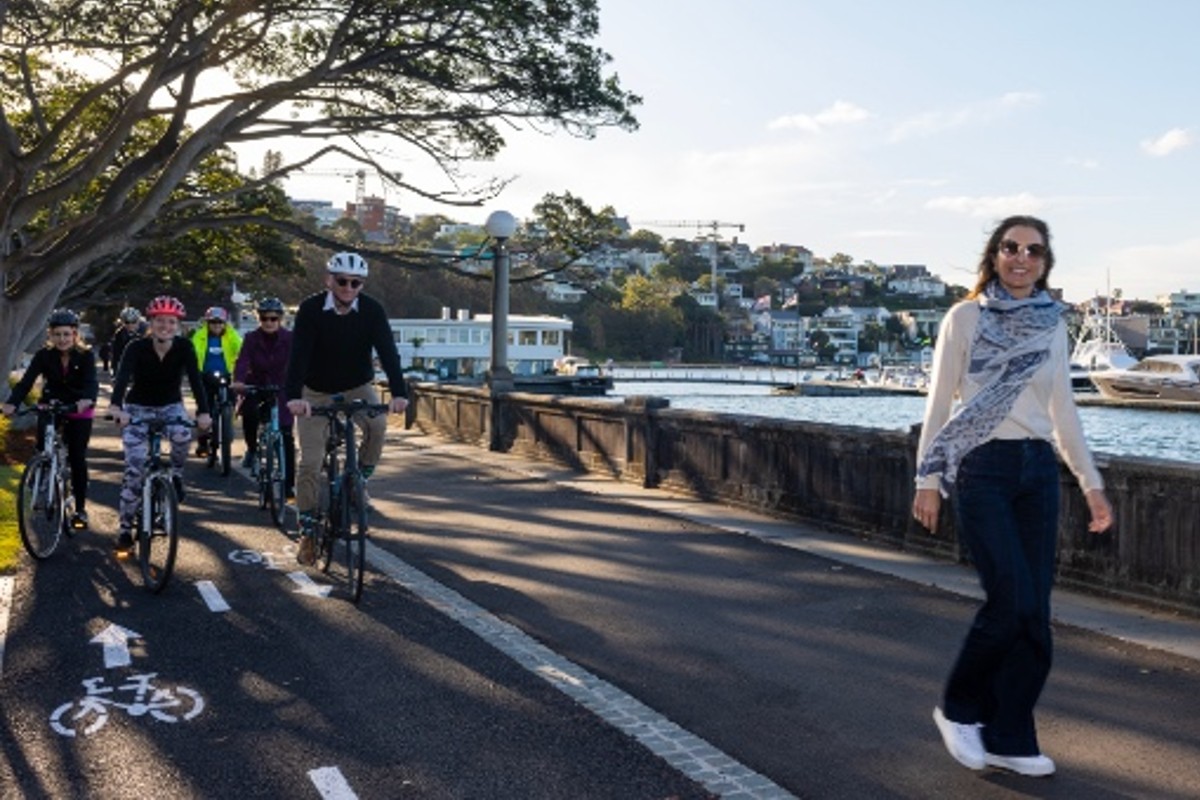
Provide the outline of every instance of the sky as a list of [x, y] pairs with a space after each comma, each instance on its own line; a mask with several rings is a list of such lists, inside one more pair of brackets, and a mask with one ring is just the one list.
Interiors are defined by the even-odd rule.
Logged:
[[[1050, 280], [1072, 303], [1120, 289], [1124, 297], [1153, 300], [1171, 291], [1200, 291], [1200, 4], [1189, 0], [1016, 0], [1002, 4], [943, 0], [600, 0], [602, 46], [626, 89], [642, 96], [637, 132], [603, 129], [592, 141], [544, 131], [513, 131], [501, 157], [472, 167], [474, 176], [513, 178], [503, 194], [484, 209], [456, 209], [393, 193], [387, 199], [405, 214], [444, 213], [463, 222], [480, 222], [496, 207], [525, 218], [544, 194], [570, 192], [596, 208], [610, 205], [634, 224], [669, 237], [708, 233], [712, 228], [643, 226], [650, 221], [721, 222], [721, 235], [749, 245], [801, 244], [823, 258], [840, 252], [879, 264], [921, 264], [950, 284], [971, 285], [984, 242], [997, 221], [1012, 213], [1034, 214], [1049, 222], [1057, 262]], [[352, 181], [316, 176], [290, 179], [286, 188], [295, 197], [353, 200]], [[407, 179], [439, 185], [437, 173], [416, 157], [396, 163]], [[381, 192], [369, 176], [367, 193]]]

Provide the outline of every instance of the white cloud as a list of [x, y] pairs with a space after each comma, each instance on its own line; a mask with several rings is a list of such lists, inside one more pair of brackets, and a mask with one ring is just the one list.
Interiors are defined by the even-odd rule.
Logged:
[[932, 210], [941, 210], [976, 218], [998, 219], [1015, 214], [1029, 214], [1040, 212], [1047, 205], [1046, 201], [1027, 192], [1014, 195], [989, 197], [951, 196], [935, 198], [926, 202], [925, 207]]
[[850, 102], [838, 100], [830, 107], [814, 115], [798, 114], [780, 117], [768, 123], [767, 128], [771, 130], [782, 130], [795, 129], [813, 133], [817, 133], [828, 127], [856, 123], [866, 120], [871, 116], [868, 111]]
[[927, 137], [958, 128], [983, 124], [1000, 119], [1018, 111], [1038, 105], [1042, 99], [1040, 94], [1029, 92], [1009, 92], [999, 97], [969, 104], [960, 108], [922, 113], [903, 120], [894, 127], [889, 138], [892, 143], [913, 138]]
[[1150, 156], [1157, 157], [1164, 157], [1189, 146], [1192, 144], [1192, 136], [1187, 130], [1180, 128], [1175, 128], [1154, 139], [1143, 140], [1140, 144], [1141, 149]]

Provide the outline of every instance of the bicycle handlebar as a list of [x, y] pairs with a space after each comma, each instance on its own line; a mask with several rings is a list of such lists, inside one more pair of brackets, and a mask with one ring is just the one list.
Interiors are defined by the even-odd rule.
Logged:
[[364, 413], [371, 417], [387, 413], [391, 407], [387, 404], [377, 403], [368, 403], [362, 400], [346, 401], [342, 395], [333, 395], [331, 403], [319, 406], [310, 404], [310, 413], [314, 416], [323, 416], [332, 418], [339, 414], [351, 416], [357, 413]]
[[14, 417], [37, 413], [38, 414], [47, 414], [55, 416], [60, 416], [78, 412], [77, 402], [72, 402], [68, 403], [57, 400], [51, 400], [44, 403], [39, 403], [21, 408], [16, 409], [13, 414]]
[[278, 394], [283, 388], [282, 386], [273, 384], [265, 384], [259, 385], [247, 384], [243, 384], [239, 390], [243, 394]]

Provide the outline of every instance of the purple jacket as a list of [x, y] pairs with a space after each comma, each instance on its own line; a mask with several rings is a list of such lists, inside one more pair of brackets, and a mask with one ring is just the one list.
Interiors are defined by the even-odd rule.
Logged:
[[291, 413], [287, 410], [285, 394], [282, 390], [286, 377], [293, 338], [292, 331], [281, 328], [275, 335], [269, 335], [259, 328], [246, 334], [234, 370], [234, 381], [254, 385], [275, 385], [280, 387], [277, 399], [281, 426], [291, 426], [293, 421]]

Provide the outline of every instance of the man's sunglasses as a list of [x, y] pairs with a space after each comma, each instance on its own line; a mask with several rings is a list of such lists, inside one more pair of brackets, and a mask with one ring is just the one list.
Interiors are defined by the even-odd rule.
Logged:
[[343, 287], [349, 286], [356, 289], [363, 285], [363, 281], [356, 278], [351, 278], [337, 277], [335, 280], [338, 286]]

